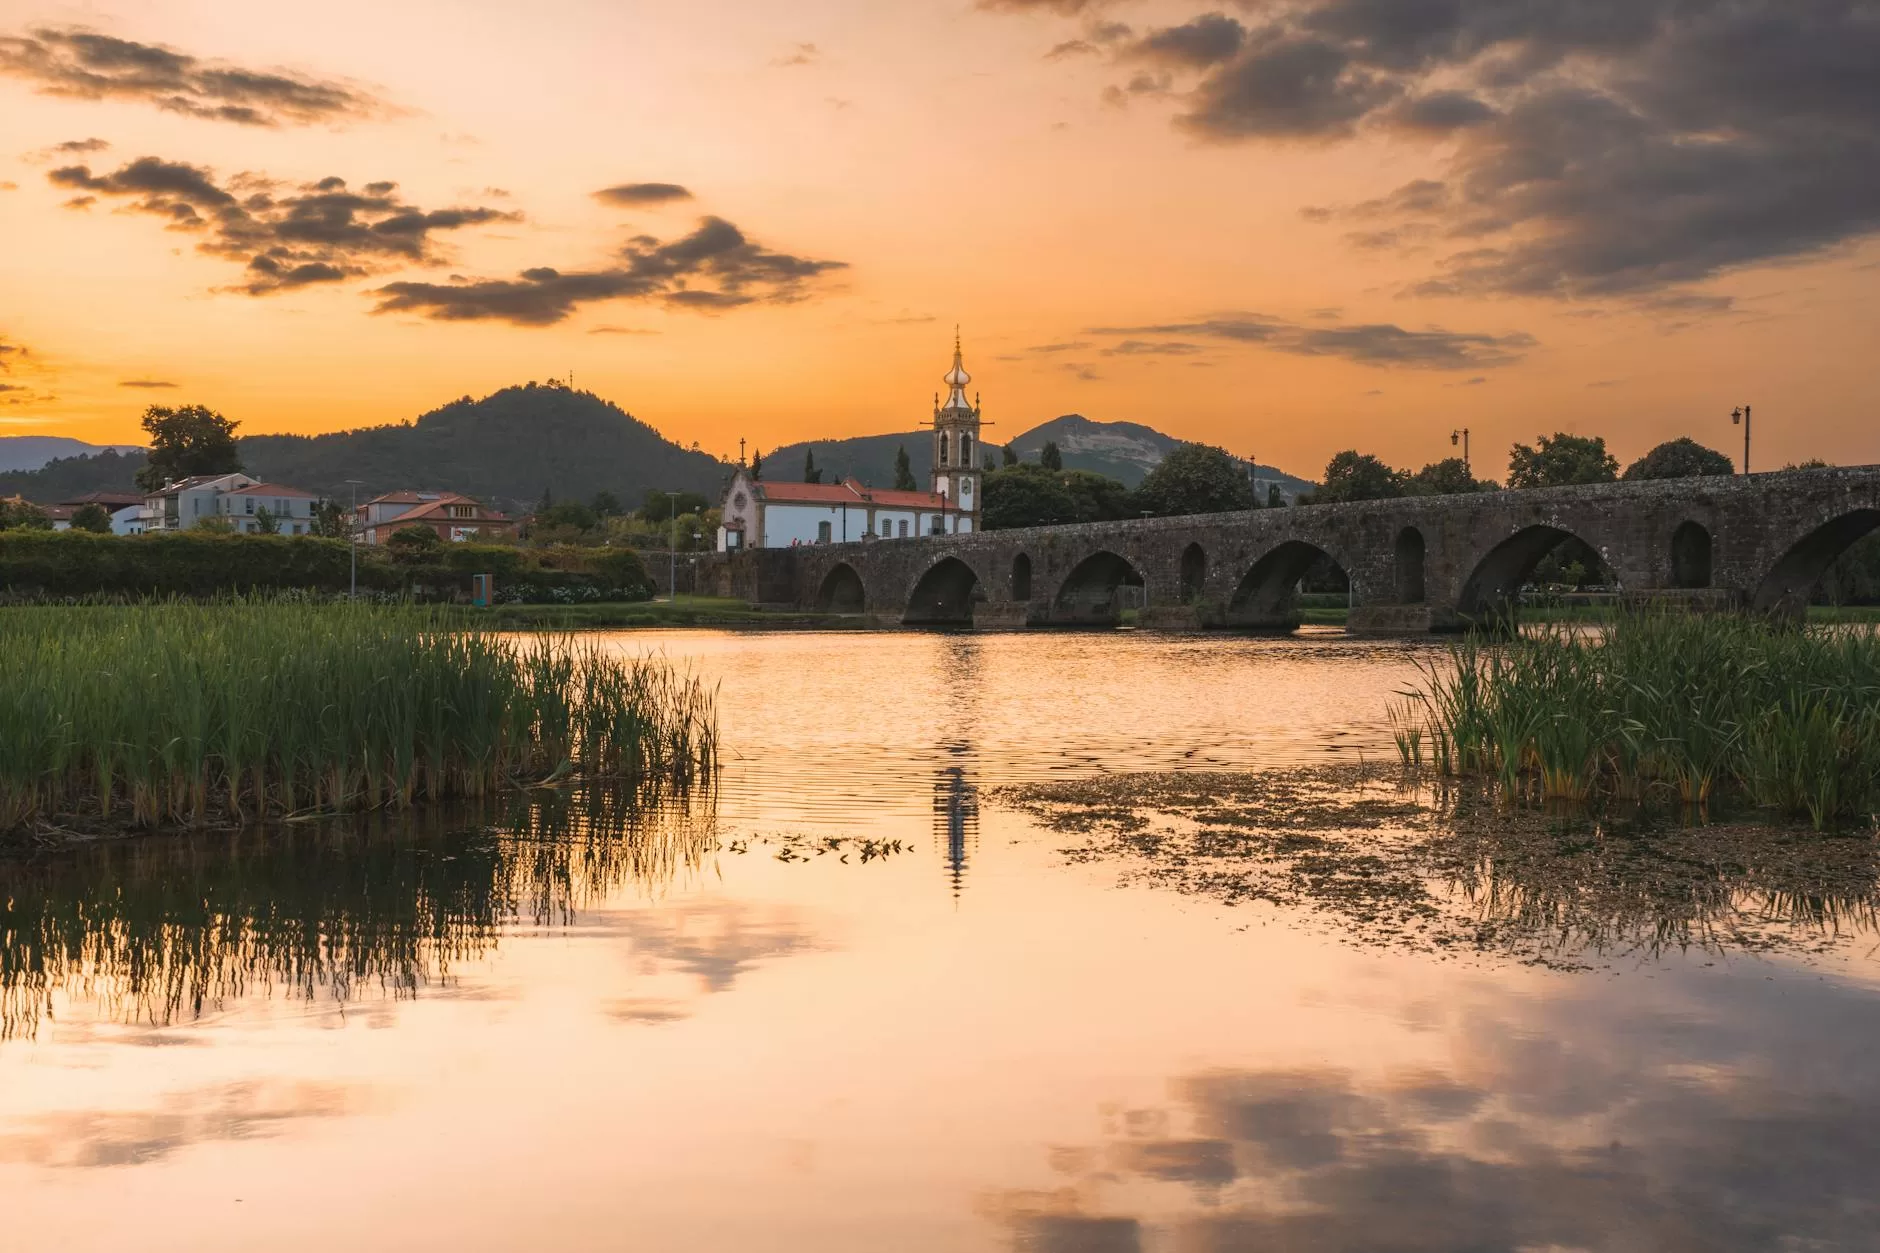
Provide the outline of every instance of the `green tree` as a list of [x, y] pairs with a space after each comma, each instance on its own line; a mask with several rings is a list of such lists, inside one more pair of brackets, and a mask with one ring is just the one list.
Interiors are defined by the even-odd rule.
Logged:
[[1132, 494], [1123, 482], [1097, 472], [1081, 470], [1065, 470], [1056, 476], [1072, 502], [1072, 520], [1079, 522], [1108, 521], [1134, 516], [1137, 508]]
[[595, 494], [590, 503], [590, 507], [598, 517], [606, 518], [620, 515], [627, 512], [618, 497], [611, 491], [604, 490]]
[[1061, 452], [1055, 441], [1046, 441], [1040, 451], [1039, 465], [1048, 470], [1062, 470], [1063, 466]]
[[1610, 482], [1617, 480], [1618, 461], [1608, 452], [1603, 437], [1583, 437], [1562, 433], [1539, 438], [1538, 447], [1516, 443], [1511, 452], [1509, 487], [1523, 489]]
[[1062, 480], [1063, 476], [1039, 465], [1023, 464], [1002, 468], [985, 478], [981, 504], [981, 526], [995, 530], [1068, 523], [1076, 520], [1077, 504]]
[[47, 514], [37, 506], [20, 498], [0, 499], [0, 531], [12, 529], [27, 530], [50, 530], [51, 523]]
[[1733, 475], [1736, 467], [1729, 457], [1702, 445], [1687, 436], [1659, 444], [1625, 469], [1622, 477], [1627, 481]]
[[1408, 494], [1416, 496], [1436, 496], [1464, 494], [1494, 489], [1496, 485], [1476, 479], [1467, 463], [1461, 457], [1451, 457], [1426, 465], [1409, 478], [1406, 486]]
[[822, 480], [822, 470], [816, 466], [813, 453], [813, 448], [806, 449], [803, 477], [803, 482], [810, 484], [820, 484]]
[[219, 514], [207, 514], [196, 521], [188, 528], [193, 531], [216, 535], [233, 534], [235, 530], [234, 524], [227, 516]]
[[600, 520], [593, 509], [586, 504], [577, 501], [556, 505], [551, 505], [538, 511], [535, 517], [535, 524], [537, 528], [587, 532], [595, 530], [600, 524]]
[[168, 407], [152, 405], [146, 410], [141, 423], [150, 438], [148, 461], [135, 475], [137, 485], [147, 491], [157, 491], [170, 481], [192, 476], [228, 474], [243, 469], [234, 433], [239, 424], [202, 405]]
[[1002, 465], [1007, 467], [1018, 465], [1020, 461], [1018, 454], [1010, 444], [1002, 447], [1000, 451]]
[[894, 466], [894, 477], [893, 486], [895, 490], [908, 491], [917, 490], [917, 484], [911, 468], [910, 458], [904, 445], [897, 450]]
[[1266, 503], [1268, 508], [1280, 508], [1285, 504], [1279, 483], [1275, 482], [1268, 485], [1268, 489]]
[[310, 534], [320, 537], [341, 539], [347, 538], [350, 532], [350, 523], [345, 506], [336, 500], [322, 499], [315, 506], [309, 530]]
[[1335, 455], [1327, 464], [1322, 485], [1313, 493], [1313, 503], [1332, 503], [1396, 498], [1404, 494], [1406, 476], [1372, 455], [1346, 449]]
[[280, 530], [280, 523], [278, 518], [269, 510], [265, 507], [259, 507], [254, 516], [256, 533], [271, 535], [278, 534]]
[[436, 554], [444, 547], [445, 542], [432, 527], [415, 524], [396, 529], [386, 541], [387, 548], [396, 560], [419, 561]]
[[72, 529], [100, 534], [108, 534], [112, 532], [111, 514], [101, 505], [94, 502], [83, 506], [74, 513], [70, 523]]
[[1254, 508], [1253, 489], [1244, 463], [1219, 447], [1186, 442], [1173, 449], [1147, 474], [1133, 496], [1137, 509], [1161, 516], [1171, 516], [1247, 510]]
[[671, 521], [675, 510], [681, 515], [701, 513], [710, 502], [700, 493], [684, 492], [669, 493], [655, 489], [647, 492], [638, 515], [645, 522], [655, 524]]

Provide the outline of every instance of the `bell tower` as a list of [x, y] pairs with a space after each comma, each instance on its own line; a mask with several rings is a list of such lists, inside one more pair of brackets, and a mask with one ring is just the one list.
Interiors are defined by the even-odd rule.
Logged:
[[981, 411], [976, 397], [969, 403], [965, 389], [972, 379], [964, 367], [957, 326], [952, 368], [942, 377], [949, 390], [943, 403], [937, 395], [933, 420], [934, 450], [931, 491], [946, 498], [948, 511], [958, 516], [948, 529], [960, 532], [978, 531], [979, 496], [982, 477], [979, 462], [982, 455], [980, 441]]

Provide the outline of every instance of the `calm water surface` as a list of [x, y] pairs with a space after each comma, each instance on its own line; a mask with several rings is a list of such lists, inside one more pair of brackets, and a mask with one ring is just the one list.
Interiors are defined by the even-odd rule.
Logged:
[[608, 817], [542, 808], [514, 835], [450, 829], [145, 842], [10, 871], [4, 936], [5, 1023], [0, 1049], [0, 1249], [1140, 1250], [1880, 1249], [1880, 966], [1871, 937], [1831, 960], [1700, 954], [1621, 959], [1580, 973], [1359, 948], [1285, 914], [1118, 884], [1116, 866], [1068, 864], [1052, 836], [984, 795], [1003, 783], [1113, 771], [1287, 766], [1391, 755], [1382, 709], [1411, 676], [1418, 647], [1321, 636], [1271, 642], [1100, 635], [631, 634], [621, 650], [658, 649], [719, 680], [728, 773], [716, 810], [633, 819], [628, 842], [584, 838]]

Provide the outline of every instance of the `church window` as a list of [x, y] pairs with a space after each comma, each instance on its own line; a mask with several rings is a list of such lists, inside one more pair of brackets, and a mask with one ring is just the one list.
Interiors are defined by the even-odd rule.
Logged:
[[818, 523], [818, 543], [831, 543], [832, 535], [832, 524], [828, 521], [822, 521]]
[[909, 522], [904, 519], [899, 521], [898, 530], [898, 537], [903, 538], [907, 537], [909, 532]]
[[949, 435], [943, 431], [940, 435], [939, 448], [939, 463], [943, 468], [949, 464], [948, 452], [949, 446]]
[[963, 466], [970, 466], [972, 453], [972, 438], [970, 434], [962, 433], [959, 439], [959, 464]]

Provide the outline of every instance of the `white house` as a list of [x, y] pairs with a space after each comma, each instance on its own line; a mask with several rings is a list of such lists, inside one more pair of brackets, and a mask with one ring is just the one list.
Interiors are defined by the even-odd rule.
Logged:
[[851, 477], [833, 485], [755, 480], [748, 468], [740, 466], [726, 492], [718, 538], [718, 551], [910, 537], [917, 535], [967, 533], [979, 528], [979, 468], [974, 461], [979, 453], [980, 407], [966, 398], [965, 387], [969, 382], [957, 337], [953, 365], [943, 378], [950, 389], [945, 404], [936, 399], [933, 416], [934, 462], [930, 492], [870, 489]]
[[286, 485], [264, 483], [240, 472], [217, 476], [196, 476], [170, 482], [161, 490], [146, 496], [139, 523], [144, 531], [186, 530], [209, 518], [221, 517], [241, 533], [260, 533], [264, 516], [272, 519], [280, 535], [310, 534], [318, 496]]

